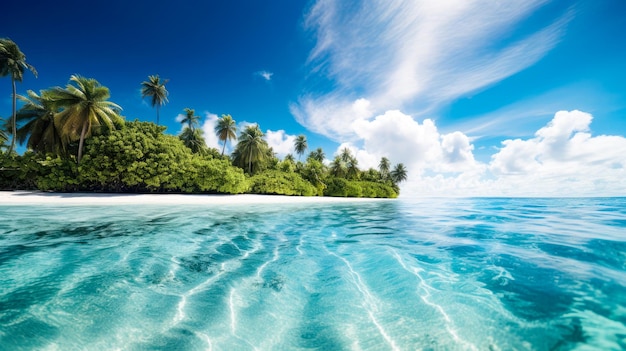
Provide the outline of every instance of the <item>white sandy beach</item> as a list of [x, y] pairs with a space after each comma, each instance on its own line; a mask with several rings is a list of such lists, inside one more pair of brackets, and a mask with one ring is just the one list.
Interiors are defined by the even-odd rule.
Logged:
[[70, 205], [121, 205], [144, 204], [161, 204], [165, 205], [202, 204], [275, 204], [330, 203], [377, 201], [389, 201], [389, 199], [319, 197], [256, 195], [245, 194], [241, 195], [213, 195], [191, 194], [113, 194], [91, 193], [59, 193], [28, 191], [0, 191], [0, 205], [47, 204]]

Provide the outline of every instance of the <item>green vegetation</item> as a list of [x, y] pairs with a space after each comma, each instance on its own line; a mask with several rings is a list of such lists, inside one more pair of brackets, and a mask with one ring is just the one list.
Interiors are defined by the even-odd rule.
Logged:
[[164, 85], [168, 82], [168, 79], [162, 80], [160, 79], [159, 75], [152, 75], [148, 77], [148, 81], [141, 82], [142, 87], [141, 91], [142, 97], [149, 97], [151, 102], [151, 106], [156, 108], [157, 115], [156, 124], [159, 125], [159, 111], [161, 106], [168, 102], [167, 96], [169, 94]]
[[227, 140], [234, 140], [237, 138], [236, 133], [237, 130], [235, 121], [233, 119], [230, 115], [223, 115], [218, 121], [215, 127], [215, 132], [219, 140], [223, 141], [222, 156], [224, 155]]
[[27, 68], [37, 77], [37, 72], [35, 68], [26, 62], [26, 56], [21, 51], [16, 43], [7, 38], [0, 38], [0, 77], [9, 76], [11, 77], [12, 87], [12, 113], [10, 119], [10, 130], [12, 134], [12, 140], [6, 155], [10, 154], [14, 151], [16, 143], [16, 133], [17, 129], [16, 122], [16, 99], [17, 95], [16, 90], [16, 82], [22, 82], [24, 72]]
[[[298, 157], [297, 162], [291, 153], [280, 160], [269, 146], [260, 127], [256, 124], [246, 126], [237, 137], [236, 121], [227, 114], [218, 119], [214, 131], [219, 141], [223, 142], [221, 151], [207, 147], [200, 124], [200, 118], [192, 108], [185, 108], [182, 120], [183, 129], [179, 136], [165, 134], [165, 127], [159, 126], [159, 108], [167, 102], [166, 80], [161, 80], [158, 75], [149, 76], [149, 80], [141, 83], [143, 97], [151, 98], [151, 105], [157, 109], [157, 123], [135, 121], [130, 123], [120, 115], [122, 108], [109, 100], [109, 90], [94, 79], [73, 75], [65, 88], [55, 87], [36, 93], [28, 89], [26, 96], [16, 95], [15, 82], [21, 81], [25, 69], [35, 70], [25, 62], [25, 56], [13, 42], [7, 39], [0, 39], [0, 76], [10, 75], [13, 85], [13, 113], [6, 123], [5, 130], [0, 129], [0, 146], [8, 150], [0, 159], [0, 190], [20, 189], [69, 192], [82, 191], [98, 192], [193, 193], [211, 193], [232, 194], [245, 193], [305, 196], [368, 197], [395, 198], [399, 193], [398, 184], [407, 179], [407, 171], [402, 163], [392, 169], [389, 160], [383, 156], [378, 169], [360, 170], [355, 156], [346, 148], [327, 165], [324, 152], [320, 147], [311, 152], [304, 163], [300, 160], [308, 148], [306, 135], [299, 135], [294, 142], [294, 150]], [[224, 155], [228, 140], [238, 140], [231, 155]], [[25, 145], [28, 150], [21, 156], [14, 152], [16, 142]], [[9, 132], [12, 136], [10, 147], [5, 145], [9, 140]], [[23, 104], [16, 109], [17, 98]]]

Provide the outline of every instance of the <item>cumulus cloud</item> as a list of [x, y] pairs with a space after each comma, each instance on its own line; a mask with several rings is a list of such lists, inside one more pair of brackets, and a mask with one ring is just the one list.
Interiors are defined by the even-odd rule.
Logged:
[[460, 131], [444, 134], [439, 132], [434, 121], [427, 119], [420, 123], [399, 111], [389, 111], [370, 120], [359, 120], [353, 127], [363, 143], [359, 148], [353, 143], [342, 143], [336, 153], [347, 146], [357, 158], [361, 168], [377, 167], [381, 157], [388, 157], [393, 164], [403, 162], [409, 170], [409, 179], [402, 187], [404, 196], [592, 196], [626, 195], [626, 138], [619, 136], [591, 136], [590, 129], [592, 118], [590, 114], [575, 110], [557, 112], [550, 122], [536, 132], [534, 138], [505, 140], [487, 164], [474, 159], [474, 146], [468, 137]]
[[377, 165], [381, 157], [387, 157], [393, 162], [403, 162], [412, 168], [414, 172], [421, 173], [426, 170], [431, 170], [439, 172], [464, 172], [478, 167], [472, 152], [473, 146], [467, 136], [460, 132], [455, 132], [448, 134], [440, 134], [433, 120], [425, 119], [421, 124], [412, 117], [394, 109], [370, 120], [360, 119], [351, 124], [358, 138], [362, 140], [363, 148], [359, 151], [363, 158], [358, 161], [371, 166]]
[[503, 146], [492, 158], [488, 169], [498, 177], [494, 184], [501, 191], [507, 193], [516, 190], [525, 194], [536, 196], [557, 194], [564, 195], [582, 195], [587, 196], [626, 195], [626, 138], [619, 136], [591, 136], [590, 129], [592, 118], [590, 114], [575, 110], [557, 112], [551, 122], [536, 132], [534, 138], [525, 140], [519, 139], [503, 141]]
[[[201, 127], [205, 141], [206, 141], [207, 146], [218, 149], [218, 150], [222, 150], [223, 144], [218, 138], [214, 130], [218, 119], [217, 115], [209, 112], [205, 112], [205, 118], [204, 122]], [[226, 153], [229, 150], [227, 145]]]
[[[480, 1], [455, 0], [442, 2], [426, 0], [377, 0], [345, 2], [337, 0], [317, 0], [306, 17], [305, 25], [316, 35], [316, 47], [310, 52], [309, 62], [313, 75], [332, 80], [334, 88], [330, 91], [305, 93], [291, 107], [291, 111], [299, 122], [309, 129], [339, 141], [354, 138], [354, 131], [347, 127], [367, 113], [371, 116], [395, 109], [408, 109], [424, 113], [443, 103], [495, 83], [520, 71], [535, 63], [554, 47], [570, 17], [568, 13], [547, 23], [537, 31], [512, 42], [510, 37], [517, 33], [515, 26], [545, 4], [545, 0], [511, 1], [502, 4]], [[360, 108], [359, 101], [369, 101], [366, 111]]]
[[273, 131], [268, 129], [265, 134], [265, 138], [269, 145], [277, 155], [279, 158], [283, 158], [286, 154], [293, 153], [294, 143], [296, 136], [287, 134], [284, 130]]

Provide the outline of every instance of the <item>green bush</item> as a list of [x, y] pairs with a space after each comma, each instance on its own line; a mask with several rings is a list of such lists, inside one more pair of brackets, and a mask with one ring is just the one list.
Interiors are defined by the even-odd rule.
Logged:
[[260, 194], [293, 195], [312, 196], [317, 194], [317, 189], [311, 184], [296, 173], [288, 173], [275, 170], [267, 170], [254, 176], [249, 179], [250, 185], [249, 193]]
[[396, 198], [398, 195], [391, 186], [382, 183], [367, 181], [353, 181], [342, 178], [331, 178], [327, 183], [327, 187], [324, 191], [324, 196], [345, 197], [357, 197]]
[[152, 123], [135, 121], [117, 125], [115, 130], [109, 130], [85, 140], [84, 155], [80, 165], [76, 164], [74, 157], [28, 152], [21, 156], [0, 156], [0, 190], [37, 190], [66, 192], [79, 191], [118, 192], [168, 192], [237, 194], [242, 193], [317, 196], [396, 198], [399, 191], [396, 184], [383, 181], [375, 169], [362, 173], [362, 180], [351, 180], [330, 175], [326, 166], [321, 162], [311, 159], [304, 163], [295, 163], [289, 160], [279, 162], [270, 153], [263, 164], [258, 165], [257, 170], [261, 172], [248, 179], [241, 168], [233, 166], [228, 157], [223, 157], [213, 148], [202, 154], [192, 153], [178, 137], [163, 134], [165, 129]]

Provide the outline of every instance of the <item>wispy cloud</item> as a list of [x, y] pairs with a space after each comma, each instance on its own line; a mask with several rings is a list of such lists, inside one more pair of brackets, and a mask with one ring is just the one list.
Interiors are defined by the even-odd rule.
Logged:
[[[290, 109], [299, 122], [310, 129], [339, 141], [354, 138], [354, 130], [349, 126], [356, 120], [372, 117], [393, 109], [410, 110], [417, 114], [431, 112], [442, 104], [497, 82], [534, 64], [556, 45], [571, 15], [567, 13], [531, 33], [519, 33], [519, 24], [548, 1], [542, 0], [496, 2], [463, 0], [436, 1], [422, 0], [383, 0], [348, 2], [333, 0], [318, 0], [307, 15], [305, 25], [316, 35], [316, 45], [310, 54], [309, 63], [314, 76], [333, 81], [332, 91], [312, 91], [304, 93]], [[365, 116], [352, 110], [357, 99], [367, 99], [371, 115]]]
[[469, 117], [460, 122], [453, 123], [441, 129], [452, 131], [460, 131], [474, 138], [501, 136], [516, 137], [526, 137], [532, 135], [538, 126], [544, 125], [546, 119], [554, 115], [554, 112], [562, 109], [567, 110], [578, 110], [591, 111], [597, 114], [605, 113], [617, 109], [619, 105], [615, 100], [613, 96], [604, 92], [603, 87], [593, 82], [581, 82], [554, 89], [537, 96], [533, 96], [510, 104], [483, 115]]
[[275, 73], [264, 70], [261, 70], [263, 71], [258, 71], [254, 74], [262, 78], [267, 81], [270, 81]]

